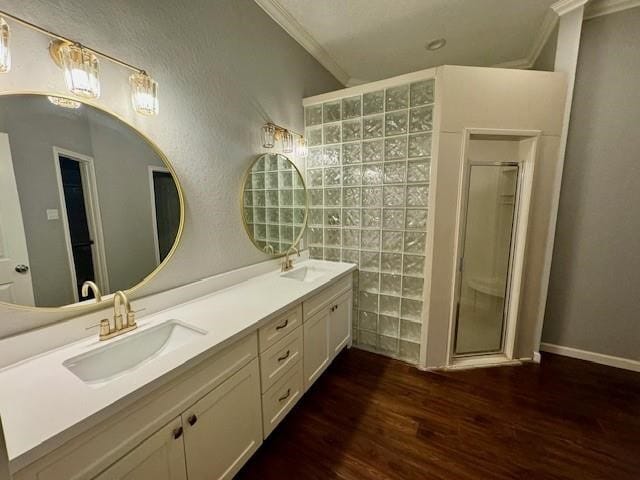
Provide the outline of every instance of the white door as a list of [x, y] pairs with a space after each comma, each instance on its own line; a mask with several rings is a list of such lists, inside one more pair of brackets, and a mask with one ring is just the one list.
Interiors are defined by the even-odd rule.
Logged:
[[186, 411], [182, 416], [185, 427], [185, 447], [188, 476], [189, 480], [224, 480], [232, 478], [259, 447], [262, 442], [262, 416], [258, 359], [254, 360]]
[[34, 302], [33, 289], [25, 234], [10, 148], [8, 134], [0, 132], [0, 301], [5, 302], [33, 306]]
[[183, 436], [183, 429], [180, 416], [178, 417], [143, 442], [121, 459], [95, 478], [95, 480], [187, 480]]
[[351, 339], [352, 293], [350, 292], [343, 295], [333, 302], [330, 308], [330, 326], [329, 330], [330, 334], [330, 352], [333, 359], [349, 342]]
[[303, 351], [304, 380], [305, 392], [309, 388], [328, 366], [330, 359], [329, 334], [330, 317], [331, 313], [329, 305], [322, 310], [307, 320], [303, 325], [304, 345]]

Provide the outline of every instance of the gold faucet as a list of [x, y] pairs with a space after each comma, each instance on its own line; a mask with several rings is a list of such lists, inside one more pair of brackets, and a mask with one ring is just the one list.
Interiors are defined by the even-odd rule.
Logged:
[[[110, 339], [135, 329], [137, 326], [135, 319], [135, 313], [131, 308], [130, 302], [126, 295], [123, 291], [117, 291], [114, 295], [114, 306], [113, 329], [108, 319], [105, 319], [100, 322], [100, 334], [99, 339], [102, 341]], [[125, 316], [123, 320], [122, 307], [123, 305], [125, 309]]]
[[85, 281], [82, 286], [81, 294], [83, 299], [88, 296], [90, 290], [93, 292], [96, 303], [102, 302], [102, 296], [99, 287], [92, 281]]
[[293, 251], [295, 251], [298, 257], [299, 256], [300, 256], [299, 250], [294, 246], [296, 245], [292, 245], [286, 252], [285, 255], [285, 259], [283, 263], [282, 262], [281, 270], [282, 272], [286, 272], [292, 269], [293, 267], [293, 260], [289, 258], [289, 254]]

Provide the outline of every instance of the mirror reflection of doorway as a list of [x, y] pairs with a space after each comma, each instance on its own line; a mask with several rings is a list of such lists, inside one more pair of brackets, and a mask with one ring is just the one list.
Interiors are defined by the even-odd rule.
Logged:
[[167, 168], [155, 167], [150, 167], [150, 182], [152, 190], [152, 210], [155, 246], [156, 264], [159, 265], [167, 256], [173, 247], [178, 231], [180, 223], [180, 201], [175, 181]]
[[75, 302], [82, 301], [93, 298], [93, 292], [87, 297], [82, 298], [82, 285], [87, 281], [95, 282], [103, 294], [109, 293], [104, 248], [102, 237], [101, 220], [93, 158], [85, 155], [54, 148], [54, 152], [56, 159], [58, 179], [58, 188], [60, 193], [61, 215], [63, 222], [69, 258], [69, 264]]
[[472, 164], [470, 168], [467, 198], [466, 219], [463, 232], [464, 237], [459, 279], [459, 297], [456, 324], [454, 352], [456, 356], [499, 353], [503, 351], [505, 324], [509, 292], [509, 282], [512, 246], [514, 236], [519, 168], [517, 163], [509, 164]]
[[[90, 230], [80, 163], [68, 157], [60, 155], [59, 160], [62, 185], [65, 201], [65, 206], [69, 229], [69, 234], [76, 280], [76, 293], [80, 298], [82, 286], [85, 281], [95, 281], [95, 271], [93, 255], [94, 236]], [[92, 290], [87, 298], [93, 298]]]

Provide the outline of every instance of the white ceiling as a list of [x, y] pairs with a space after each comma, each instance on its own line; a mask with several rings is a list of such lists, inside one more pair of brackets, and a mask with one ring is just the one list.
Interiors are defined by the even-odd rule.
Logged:
[[[557, 0], [255, 0], [266, 11], [343, 83], [350, 85], [382, 79], [443, 64], [489, 66], [505, 64], [523, 68], [529, 67], [553, 28], [557, 17], [549, 7]], [[429, 41], [440, 37], [446, 38], [448, 44], [437, 52], [426, 51], [425, 44]]]

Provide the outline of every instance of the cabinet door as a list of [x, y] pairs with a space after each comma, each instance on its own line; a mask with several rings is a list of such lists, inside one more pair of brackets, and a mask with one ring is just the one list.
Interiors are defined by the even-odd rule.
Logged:
[[126, 455], [95, 478], [95, 480], [144, 480], [148, 479], [159, 480], [187, 480], [184, 451], [183, 434], [181, 418], [178, 417], [139, 445]]
[[216, 480], [232, 478], [262, 443], [262, 421], [260, 383], [258, 360], [255, 359], [186, 411], [182, 416], [185, 427], [185, 446], [188, 480]]
[[329, 337], [330, 309], [328, 306], [304, 322], [304, 352], [303, 359], [305, 392], [310, 387], [317, 378], [321, 375], [328, 365], [330, 360]]
[[352, 293], [348, 292], [343, 295], [333, 302], [330, 308], [330, 320], [329, 337], [330, 353], [332, 359], [350, 342], [352, 330], [351, 326], [352, 320]]

